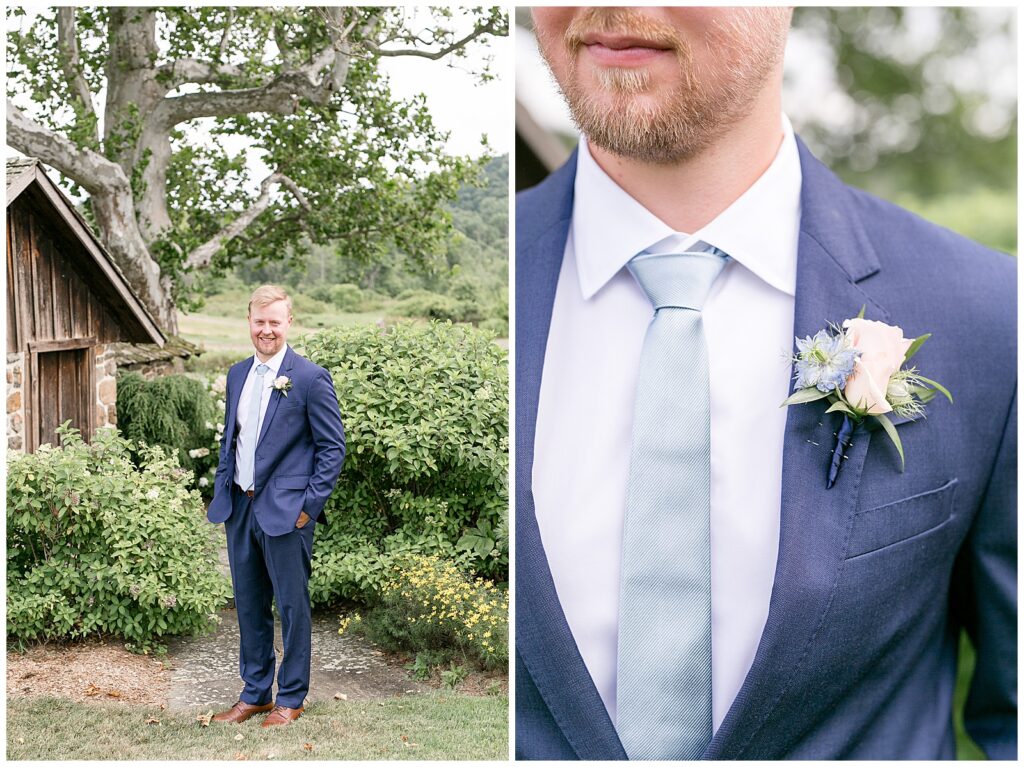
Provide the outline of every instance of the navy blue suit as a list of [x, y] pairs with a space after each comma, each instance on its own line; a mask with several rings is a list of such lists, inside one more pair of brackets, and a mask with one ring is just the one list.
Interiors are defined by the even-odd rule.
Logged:
[[[895, 420], [907, 457], [906, 472], [884, 434], [859, 426], [835, 487], [826, 490], [826, 473], [841, 415], [825, 414], [822, 402], [788, 408], [784, 442], [780, 542], [768, 617], [751, 669], [703, 757], [710, 759], [938, 759], [956, 756], [951, 713], [960, 629], [966, 626], [979, 656], [965, 715], [969, 732], [991, 758], [1016, 759], [1016, 262], [842, 183], [799, 143], [803, 178], [794, 329], [802, 337], [866, 310], [866, 317], [901, 326], [909, 337], [933, 333], [913, 361], [922, 372], [950, 388], [956, 404], [934, 399], [926, 420]], [[518, 196], [516, 210], [516, 751], [523, 759], [626, 759], [625, 753], [573, 639], [556, 594], [535, 517], [531, 485], [537, 405], [551, 311], [572, 211], [575, 157], [541, 185]]]
[[[234, 484], [239, 396], [254, 361], [251, 357], [231, 367], [227, 375], [225, 427], [208, 519], [216, 524], [224, 521], [241, 638], [240, 673], [245, 685], [240, 700], [258, 706], [272, 701], [275, 671], [273, 599], [282, 620], [284, 655], [279, 671], [277, 705], [301, 708], [309, 687], [311, 612], [308, 591], [315, 525], [326, 521], [323, 508], [337, 481], [345, 456], [344, 432], [335, 391], [329, 372], [295, 353], [289, 346], [277, 375], [289, 377], [292, 386], [286, 393], [276, 390], [271, 393], [256, 446], [254, 492], [251, 498]], [[302, 529], [295, 526], [303, 510], [311, 519]]]

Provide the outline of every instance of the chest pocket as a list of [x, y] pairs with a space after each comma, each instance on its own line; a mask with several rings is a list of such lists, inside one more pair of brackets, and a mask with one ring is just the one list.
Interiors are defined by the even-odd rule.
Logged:
[[855, 515], [846, 557], [850, 559], [896, 545], [936, 528], [948, 520], [952, 512], [958, 480], [953, 479], [941, 487], [875, 508], [859, 512]]

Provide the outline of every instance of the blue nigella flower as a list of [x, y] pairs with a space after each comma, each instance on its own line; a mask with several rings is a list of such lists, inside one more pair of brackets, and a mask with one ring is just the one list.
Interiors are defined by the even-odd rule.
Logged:
[[798, 353], [795, 358], [796, 382], [796, 389], [815, 387], [822, 393], [844, 388], [847, 379], [852, 372], [859, 353], [851, 344], [845, 334], [840, 331], [837, 335], [831, 335], [825, 330], [821, 330], [812, 338], [796, 339]]

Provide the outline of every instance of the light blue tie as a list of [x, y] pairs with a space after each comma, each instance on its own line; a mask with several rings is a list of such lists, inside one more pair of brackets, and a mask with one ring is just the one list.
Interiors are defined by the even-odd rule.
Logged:
[[698, 760], [712, 737], [711, 678], [710, 429], [708, 366], [701, 311], [713, 283], [729, 258], [722, 252], [700, 241], [686, 253], [636, 256], [629, 264], [629, 269], [650, 300], [656, 312], [644, 338], [635, 403], [624, 534], [620, 600], [617, 691], [617, 730], [629, 759]]
[[246, 448], [241, 456], [241, 460], [239, 476], [241, 487], [246, 490], [254, 489], [254, 468], [256, 443], [258, 439], [258, 431], [262, 397], [264, 388], [264, 377], [270, 368], [266, 364], [261, 364], [256, 367], [256, 377], [250, 396], [248, 411], [245, 426], [247, 434], [252, 434], [251, 440], [247, 442]]

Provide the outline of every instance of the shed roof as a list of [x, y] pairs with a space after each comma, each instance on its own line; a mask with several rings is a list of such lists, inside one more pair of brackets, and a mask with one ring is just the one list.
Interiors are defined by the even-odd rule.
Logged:
[[201, 347], [179, 336], [168, 336], [165, 344], [161, 346], [154, 344], [134, 344], [123, 342], [114, 343], [109, 345], [108, 349], [113, 352], [115, 361], [118, 367], [138, 364], [160, 362], [178, 358], [185, 359], [202, 354]]
[[8, 158], [6, 162], [6, 184], [7, 206], [27, 192], [38, 190], [33, 201], [43, 201], [55, 215], [55, 223], [67, 235], [78, 241], [89, 260], [87, 271], [98, 276], [104, 284], [98, 292], [109, 304], [118, 322], [133, 341], [148, 342], [163, 346], [166, 339], [159, 326], [90, 226], [59, 187], [46, 174], [42, 164], [37, 158]]

